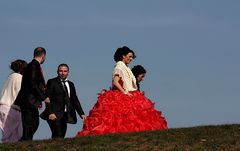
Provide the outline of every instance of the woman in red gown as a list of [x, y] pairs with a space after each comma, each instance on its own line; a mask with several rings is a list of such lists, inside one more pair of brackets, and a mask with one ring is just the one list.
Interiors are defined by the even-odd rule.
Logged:
[[114, 69], [112, 78], [112, 82], [113, 86], [111, 90], [105, 90], [99, 94], [97, 102], [89, 113], [88, 117], [84, 120], [83, 129], [77, 133], [77, 137], [81, 136], [92, 135], [106, 134], [113, 133], [132, 132], [152, 130], [158, 130], [167, 129], [167, 123], [161, 112], [154, 109], [154, 105], [142, 92], [138, 91], [136, 80], [131, 70], [128, 65], [135, 57], [134, 51], [125, 46], [117, 49], [114, 55], [114, 59], [116, 62]]

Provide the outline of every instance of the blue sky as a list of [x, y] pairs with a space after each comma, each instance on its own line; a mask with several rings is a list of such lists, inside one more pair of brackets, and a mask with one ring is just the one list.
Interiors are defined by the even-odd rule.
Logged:
[[[170, 128], [218, 124], [239, 123], [240, 77], [239, 67], [240, 63], [240, 45], [239, 41], [240, 37], [240, 1], [234, 0], [203, 0], [199, 1], [187, 0], [148, 0], [124, 0], [120, 1], [104, 0], [100, 1], [94, 0], [87, 1], [79, 0], [66, 1], [62, 0], [41, 1], [31, 0], [20, 1], [16, 0], [1, 0], [0, 5], [0, 84], [1, 88], [10, 71], [8, 67], [11, 61], [18, 58], [32, 61], [33, 49], [38, 46], [46, 47], [47, 53], [47, 59], [43, 66], [46, 80], [56, 76], [57, 65], [64, 62], [70, 65], [70, 74], [69, 79], [75, 83], [79, 98], [84, 109], [87, 114], [96, 101], [98, 93], [103, 89], [111, 87], [111, 76], [114, 63], [113, 54], [117, 48], [125, 45], [136, 51], [137, 58], [129, 65], [142, 64], [147, 70], [147, 75], [141, 87], [145, 92], [146, 96], [155, 102], [156, 109], [161, 110], [168, 122]], [[43, 139], [50, 138], [50, 130], [46, 122], [41, 120], [39, 128], [33, 139]], [[69, 125], [66, 137], [72, 137], [83, 127], [80, 119], [76, 125]]]

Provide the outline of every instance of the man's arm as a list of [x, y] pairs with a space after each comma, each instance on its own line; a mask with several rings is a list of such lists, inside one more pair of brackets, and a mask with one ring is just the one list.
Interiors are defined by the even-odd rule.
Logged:
[[53, 94], [53, 89], [54, 85], [52, 80], [48, 80], [47, 82], [46, 93], [47, 98], [49, 98], [49, 101], [44, 103], [46, 103], [46, 106], [50, 115], [51, 114], [53, 113], [52, 107], [51, 98]]
[[40, 88], [37, 81], [37, 71], [40, 69], [35, 65], [33, 64], [30, 66], [31, 70], [30, 68], [29, 78], [29, 82], [31, 90], [35, 97], [40, 101], [44, 101], [46, 98], [46, 94], [45, 96], [43, 87], [41, 90]]
[[76, 94], [76, 92], [74, 84], [72, 82], [72, 91], [74, 91], [70, 93], [72, 93], [72, 97], [71, 95], [74, 105], [74, 106], [77, 112], [81, 118], [85, 118], [85, 114], [82, 108], [79, 100]]

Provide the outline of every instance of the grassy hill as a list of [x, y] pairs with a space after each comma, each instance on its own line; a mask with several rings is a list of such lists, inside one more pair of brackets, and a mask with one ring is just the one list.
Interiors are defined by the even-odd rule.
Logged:
[[96, 136], [92, 136], [77, 138], [73, 138], [50, 140], [45, 140], [29, 141], [13, 143], [4, 144], [0, 144], [0, 151], [77, 151], [81, 150], [92, 151], [102, 151], [106, 150], [117, 151], [121, 150], [128, 151], [192, 151], [227, 151], [240, 150], [240, 124], [233, 124], [229, 125], [202, 126], [196, 127], [171, 129], [163, 131], [153, 131], [133, 133], [120, 134], [116, 134]]

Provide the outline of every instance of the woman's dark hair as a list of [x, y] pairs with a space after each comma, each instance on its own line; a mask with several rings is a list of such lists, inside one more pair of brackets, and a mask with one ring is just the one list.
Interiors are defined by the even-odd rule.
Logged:
[[145, 74], [146, 72], [146, 71], [143, 66], [139, 65], [137, 65], [133, 67], [132, 70], [133, 75], [134, 73], [135, 78], [136, 78], [141, 74]]
[[116, 62], [121, 61], [123, 60], [123, 56], [125, 56], [129, 53], [132, 53], [133, 55], [133, 59], [137, 58], [136, 57], [133, 50], [129, 49], [127, 46], [123, 46], [123, 47], [117, 49], [114, 55], [114, 59]]
[[17, 60], [16, 60], [12, 62], [11, 61], [10, 70], [11, 68], [14, 72], [18, 73], [23, 74], [27, 66], [27, 62], [23, 60], [19, 59]]

